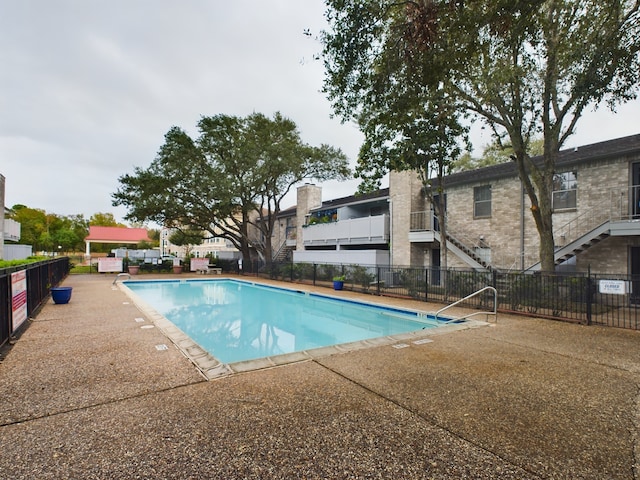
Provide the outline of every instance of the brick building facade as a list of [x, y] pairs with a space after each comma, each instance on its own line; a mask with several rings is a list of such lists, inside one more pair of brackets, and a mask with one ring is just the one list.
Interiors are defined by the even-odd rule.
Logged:
[[[557, 162], [553, 196], [554, 213], [553, 217], [557, 264], [560, 269], [579, 271], [610, 272], [640, 274], [640, 134], [562, 151]], [[447, 226], [449, 237], [448, 266], [464, 268], [495, 268], [503, 270], [539, 269], [539, 238], [530, 210], [530, 202], [522, 187], [513, 162], [450, 175], [444, 180], [447, 217]], [[392, 257], [394, 265], [435, 266], [439, 264], [441, 241], [433, 219], [433, 210], [425, 197], [421, 184], [415, 172], [392, 172], [390, 178], [390, 195], [392, 206]]]

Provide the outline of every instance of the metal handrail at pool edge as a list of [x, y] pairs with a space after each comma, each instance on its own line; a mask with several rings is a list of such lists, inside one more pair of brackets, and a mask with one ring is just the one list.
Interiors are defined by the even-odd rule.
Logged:
[[129, 273], [123, 272], [125, 273], [118, 273], [115, 278], [112, 285], [115, 285], [118, 280], [122, 280], [121, 277], [127, 276], [129, 280], [131, 279], [131, 275]]
[[475, 315], [494, 315], [495, 322], [497, 323], [497, 307], [498, 303], [497, 292], [496, 288], [489, 286], [487, 286], [451, 304], [444, 307], [437, 311], [434, 315], [434, 319], [438, 322], [438, 315], [442, 312], [462, 302], [480, 294], [485, 291], [488, 290], [492, 291], [494, 295], [494, 300], [493, 311], [486, 311], [474, 312], [464, 316], [455, 318], [447, 318], [446, 323], [447, 323], [464, 319], [471, 317]]

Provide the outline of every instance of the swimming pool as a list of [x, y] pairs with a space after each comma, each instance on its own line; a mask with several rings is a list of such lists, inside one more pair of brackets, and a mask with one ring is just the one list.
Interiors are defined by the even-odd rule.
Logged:
[[336, 298], [323, 295], [273, 287], [244, 281], [221, 279], [213, 280], [128, 281], [123, 284], [147, 304], [168, 320], [219, 361], [226, 364], [325, 347], [437, 327], [442, 324], [424, 313]]

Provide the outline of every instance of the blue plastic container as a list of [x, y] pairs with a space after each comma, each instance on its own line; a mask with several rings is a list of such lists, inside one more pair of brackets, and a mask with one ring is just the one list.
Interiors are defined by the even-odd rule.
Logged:
[[50, 290], [53, 300], [55, 304], [67, 304], [70, 300], [72, 292], [72, 287], [52, 287]]

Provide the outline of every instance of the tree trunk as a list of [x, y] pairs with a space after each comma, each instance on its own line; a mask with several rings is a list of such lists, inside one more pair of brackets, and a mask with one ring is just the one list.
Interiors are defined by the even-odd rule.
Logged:
[[444, 296], [445, 300], [448, 299], [448, 280], [447, 278], [448, 272], [447, 268], [448, 264], [447, 230], [445, 209], [444, 202], [444, 198], [441, 193], [440, 204], [437, 209], [437, 215], [440, 229], [441, 243], [440, 254], [441, 252], [440, 279], [444, 288]]
[[552, 208], [550, 198], [542, 194], [539, 198], [539, 204], [531, 207], [533, 216], [536, 223], [539, 236], [539, 255], [541, 267], [540, 270], [544, 272], [555, 272], [555, 257], [554, 259], [555, 249], [552, 222]]
[[440, 230], [441, 242], [441, 269], [446, 270], [448, 265], [447, 244], [447, 236], [446, 215], [444, 211], [444, 207], [440, 206], [436, 208], [436, 213]]
[[[539, 238], [539, 257], [542, 271], [551, 272], [555, 271], [553, 227], [552, 220], [552, 198], [554, 165], [556, 158], [545, 149], [545, 159], [542, 168], [532, 163], [530, 158], [525, 152], [521, 142], [513, 143], [519, 146], [515, 150], [515, 160], [520, 178], [531, 203], [531, 212], [534, 219]], [[519, 137], [511, 136], [512, 140]]]
[[273, 251], [271, 237], [270, 235], [265, 235], [265, 245], [264, 252], [265, 260], [267, 267], [270, 271], [272, 266], [273, 260]]

